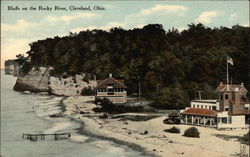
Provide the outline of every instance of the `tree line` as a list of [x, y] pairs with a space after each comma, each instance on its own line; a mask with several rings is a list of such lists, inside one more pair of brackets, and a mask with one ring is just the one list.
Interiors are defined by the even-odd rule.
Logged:
[[27, 52], [28, 56], [26, 59], [21, 55], [17, 56], [22, 65], [22, 70], [25, 74], [31, 67], [42, 66], [51, 66], [55, 68], [51, 75], [60, 75], [64, 74], [71, 75], [82, 73], [90, 73], [95, 75], [99, 79], [103, 79], [107, 77], [109, 73], [112, 73], [114, 78], [123, 78], [128, 88], [127, 90], [129, 95], [134, 95], [138, 93], [138, 86], [141, 85], [141, 92], [143, 97], [148, 98], [155, 101], [156, 106], [167, 108], [182, 108], [189, 105], [190, 100], [197, 98], [197, 91], [202, 91], [203, 98], [218, 98], [215, 89], [219, 82], [226, 82], [226, 57], [229, 56], [233, 59], [234, 65], [229, 67], [230, 75], [230, 80], [234, 83], [239, 83], [244, 82], [245, 86], [250, 90], [250, 72], [249, 63], [250, 59], [249, 50], [249, 42], [250, 28], [236, 25], [231, 28], [224, 27], [214, 28], [207, 27], [202, 24], [189, 24], [187, 29], [180, 32], [173, 28], [165, 32], [161, 24], [149, 24], [140, 29], [138, 28], [128, 30], [118, 27], [113, 28], [108, 31], [100, 30], [92, 30], [82, 31], [78, 33], [71, 33], [67, 36], [61, 37], [48, 38], [44, 40], [39, 40], [29, 44], [30, 50]]

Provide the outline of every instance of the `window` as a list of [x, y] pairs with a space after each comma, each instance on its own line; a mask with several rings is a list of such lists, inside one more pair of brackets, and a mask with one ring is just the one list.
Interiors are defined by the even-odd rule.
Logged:
[[223, 96], [224, 95], [220, 94], [220, 99], [223, 100]]
[[227, 124], [227, 118], [223, 118], [225, 117], [221, 118], [221, 120], [223, 124]]
[[114, 93], [114, 86], [112, 85], [108, 85], [107, 87], [107, 91], [108, 93], [106, 94], [110, 95], [113, 95]]
[[201, 105], [202, 110], [203, 109], [203, 105]]
[[207, 109], [207, 106], [204, 107]]
[[209, 107], [210, 111], [212, 109], [210, 105]]
[[193, 108], [195, 108], [195, 105], [193, 105]]
[[225, 97], [226, 100], [228, 100], [228, 94], [226, 94]]
[[215, 110], [216, 110], [216, 106], [212, 106], [212, 109]]
[[199, 108], [199, 105], [197, 105], [197, 108]]

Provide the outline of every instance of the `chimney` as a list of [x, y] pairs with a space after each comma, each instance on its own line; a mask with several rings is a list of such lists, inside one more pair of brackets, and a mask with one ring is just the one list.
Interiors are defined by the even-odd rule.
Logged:
[[111, 74], [110, 72], [109, 77], [112, 77], [112, 73]]
[[244, 86], [244, 83], [242, 81], [241, 86]]

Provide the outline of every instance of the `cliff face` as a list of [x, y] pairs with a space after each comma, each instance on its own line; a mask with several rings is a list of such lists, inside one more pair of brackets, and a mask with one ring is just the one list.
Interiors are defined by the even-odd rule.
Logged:
[[18, 64], [15, 60], [9, 60], [5, 61], [5, 74], [10, 75], [18, 76], [19, 74], [19, 72], [20, 68]]
[[59, 78], [53, 77], [51, 76], [49, 79], [49, 85], [50, 93], [56, 95], [72, 96], [79, 95], [81, 94], [81, 90], [84, 88], [88, 88], [88, 87], [92, 88], [92, 89], [96, 87], [96, 81], [87, 81], [89, 82], [84, 81], [85, 76], [86, 78], [85, 74], [81, 75], [76, 75], [72, 77], [63, 78]]
[[48, 89], [49, 75], [50, 68], [41, 67], [39, 68], [33, 68], [24, 76], [22, 76], [18, 77], [18, 78], [15, 85], [13, 89], [17, 91], [23, 91], [40, 92], [48, 92], [49, 88]]
[[76, 75], [72, 77], [68, 77], [66, 78], [50, 76], [49, 72], [53, 69], [51, 68], [42, 67], [38, 68], [33, 68], [24, 76], [19, 76], [14, 87], [14, 90], [19, 91], [43, 92], [48, 92], [54, 95], [67, 96], [71, 96], [80, 95], [83, 88], [88, 88], [88, 87], [92, 88], [92, 89], [96, 87], [97, 84], [95, 80], [90, 81], [86, 81], [89, 79], [85, 79], [85, 74], [81, 75]]

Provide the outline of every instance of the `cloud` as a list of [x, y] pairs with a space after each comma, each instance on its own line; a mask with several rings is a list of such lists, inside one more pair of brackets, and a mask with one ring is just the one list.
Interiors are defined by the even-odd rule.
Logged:
[[231, 20], [235, 20], [238, 15], [237, 13], [232, 13], [234, 14], [230, 14], [229, 19]]
[[107, 24], [102, 26], [96, 26], [80, 27], [74, 28], [70, 30], [71, 32], [75, 33], [79, 33], [81, 31], [91, 30], [98, 29], [106, 30], [107, 31], [111, 29], [111, 28], [118, 27], [123, 27], [124, 29], [125, 25], [124, 24], [116, 22], [111, 22]]
[[175, 29], [178, 29], [179, 32], [183, 32], [181, 31], [186, 30], [189, 28], [185, 27], [179, 27]]
[[186, 11], [187, 9], [186, 7], [177, 5], [155, 5], [154, 7], [147, 9], [143, 9], [140, 11], [138, 15], [140, 15], [144, 16], [153, 14], [158, 12], [165, 13], [181, 11]]
[[25, 20], [21, 19], [19, 20], [17, 20], [16, 24], [10, 25], [12, 24], [9, 24], [1, 23], [1, 31], [6, 32], [12, 31], [17, 32], [24, 32], [30, 28], [34, 27], [38, 25], [38, 23], [33, 22], [29, 22]]
[[245, 27], [250, 27], [249, 24], [249, 20], [247, 23], [243, 24], [241, 25]]
[[22, 38], [24, 39], [9, 39], [1, 40], [1, 58], [1, 67], [2, 69], [4, 65], [4, 61], [8, 59], [15, 59], [17, 54], [24, 53], [28, 51], [30, 49], [29, 44], [30, 43], [35, 40], [33, 39], [28, 39]]
[[202, 13], [201, 13], [197, 19], [195, 19], [195, 22], [200, 23], [205, 23], [203, 24], [211, 23], [213, 18], [219, 15], [221, 13], [217, 11], [207, 11]]
[[72, 15], [55, 16], [47, 16], [46, 19], [49, 23], [61, 22], [60, 21], [68, 23], [72, 21], [73, 20], [79, 19], [83, 19], [96, 18], [101, 16], [99, 14], [91, 13], [78, 13], [80, 12], [76, 13]]
[[161, 5], [157, 4], [159, 5], [154, 5], [153, 7], [145, 9], [142, 9], [138, 12], [133, 14], [127, 15], [124, 19], [122, 23], [128, 27], [132, 28], [138, 25], [152, 23], [161, 23], [167, 19], [174, 21], [179, 21], [178, 18], [180, 18], [186, 15], [186, 11], [189, 9], [184, 6], [178, 5]]
[[[147, 9], [142, 9], [140, 10], [136, 13], [130, 14], [124, 17], [124, 19], [120, 22], [109, 22], [108, 24], [100, 26], [97, 26], [79, 27], [71, 29], [71, 32], [75, 32], [77, 33], [81, 31], [88, 30], [98, 29], [102, 29], [107, 31], [114, 27], [121, 27], [125, 29], [134, 28], [141, 28], [150, 22], [153, 23], [161, 23], [159, 22], [163, 19], [161, 18], [166, 19], [166, 16], [170, 15], [175, 18], [178, 17], [185, 15], [185, 14], [188, 9], [186, 7], [178, 5], [156, 5], [152, 7]], [[159, 18], [154, 18], [157, 17]]]

